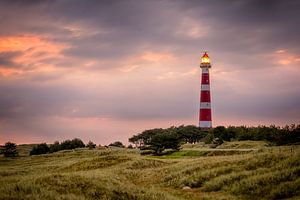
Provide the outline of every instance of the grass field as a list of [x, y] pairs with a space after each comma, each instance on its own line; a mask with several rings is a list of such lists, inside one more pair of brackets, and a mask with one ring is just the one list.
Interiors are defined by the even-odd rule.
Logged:
[[26, 156], [25, 149], [21, 157], [13, 159], [0, 157], [0, 199], [136, 199], [168, 199], [172, 200], [181, 199], [300, 199], [300, 146], [269, 147], [264, 144], [240, 142], [242, 143], [225, 143], [221, 149], [212, 149], [199, 145], [190, 146], [186, 145], [182, 150], [162, 157], [148, 156], [141, 156], [137, 150], [115, 149], [97, 149], [93, 150], [81, 149], [70, 151], [63, 151], [51, 154], [36, 156]]

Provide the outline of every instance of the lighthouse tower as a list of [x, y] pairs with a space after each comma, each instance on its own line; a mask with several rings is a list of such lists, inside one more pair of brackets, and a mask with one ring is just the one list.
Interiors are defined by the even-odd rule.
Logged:
[[210, 85], [209, 76], [209, 68], [211, 68], [210, 60], [208, 55], [206, 51], [201, 59], [200, 69], [201, 68], [202, 69], [201, 86], [200, 101], [199, 120], [199, 127], [201, 128], [208, 129], [212, 127], [211, 105]]

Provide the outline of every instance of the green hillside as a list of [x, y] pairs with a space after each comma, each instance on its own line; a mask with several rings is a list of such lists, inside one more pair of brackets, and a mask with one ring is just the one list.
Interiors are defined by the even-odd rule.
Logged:
[[[242, 143], [238, 145], [244, 148], [228, 148], [228, 146], [236, 146], [237, 143], [224, 145], [224, 149], [213, 149], [197, 146], [188, 146], [180, 151], [160, 157], [150, 156], [141, 156], [138, 150], [114, 149], [98, 149], [94, 150], [80, 149], [37, 156], [26, 156], [12, 159], [0, 157], [0, 199], [142, 199], [168, 199], [172, 200], [181, 199], [282, 199], [286, 198], [295, 199], [300, 199], [300, 150], [299, 146], [268, 147], [262, 144], [247, 144]], [[244, 145], [257, 147], [246, 151]]]

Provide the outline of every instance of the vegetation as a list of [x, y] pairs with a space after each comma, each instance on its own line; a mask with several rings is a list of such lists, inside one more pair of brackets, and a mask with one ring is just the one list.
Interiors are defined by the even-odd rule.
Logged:
[[2, 147], [1, 153], [4, 154], [5, 157], [17, 157], [19, 155], [17, 150], [17, 146], [16, 144], [11, 142], [7, 142], [7, 144], [6, 142], [3, 148]]
[[94, 149], [96, 146], [96, 144], [95, 144], [91, 141], [90, 140], [86, 146], [90, 149]]
[[[86, 147], [85, 146], [81, 139], [76, 138], [71, 140], [66, 140], [61, 143], [61, 144], [57, 141], [52, 144], [49, 147], [46, 143], [42, 143], [34, 146], [30, 152], [30, 155], [37, 155], [51, 153], [63, 150], [68, 150], [73, 149]], [[90, 145], [90, 146], [95, 148], [96, 145], [94, 144], [90, 141], [91, 143], [87, 144]]]
[[[159, 199], [163, 200], [204, 199], [224, 200], [228, 199], [282, 199], [289, 198], [300, 199], [300, 145], [273, 147], [267, 146], [265, 142], [243, 141], [240, 142], [226, 142], [221, 145], [224, 149], [209, 149], [205, 143], [183, 145], [182, 149], [171, 154], [160, 156], [141, 156], [139, 150], [115, 148], [89, 150], [88, 148], [62, 151], [51, 154], [42, 155], [31, 157], [19, 157], [15, 159], [0, 157], [0, 199], [121, 199], [152, 200]], [[254, 148], [246, 150], [245, 147]]]
[[72, 140], [67, 140], [63, 141], [60, 145], [60, 150], [67, 150], [72, 149], [81, 148], [85, 147], [85, 145], [81, 139], [76, 138]]
[[[293, 125], [287, 125], [284, 127], [276, 127], [275, 125], [267, 126], [249, 127], [243, 126], [233, 127], [235, 126], [230, 126], [226, 128], [222, 126], [219, 126], [213, 129], [209, 134], [210, 138], [219, 138], [225, 141], [229, 141], [233, 140], [240, 141], [246, 140], [261, 141], [267, 141], [276, 145], [283, 145], [295, 143], [300, 143], [300, 125], [291, 124]], [[209, 142], [211, 141], [206, 141]]]
[[129, 137], [129, 141], [142, 150], [146, 150], [146, 153], [152, 153], [156, 155], [161, 155], [169, 149], [174, 151], [178, 151], [181, 145], [185, 143], [190, 143], [192, 144], [200, 141], [204, 141], [207, 143], [212, 144], [211, 147], [216, 147], [220, 145], [225, 141], [242, 141], [246, 140], [261, 141], [266, 141], [272, 144], [277, 145], [282, 145], [300, 143], [300, 125], [293, 125], [282, 127], [277, 127], [273, 125], [269, 126], [270, 127], [264, 126], [253, 127], [239, 126], [237, 127], [231, 126], [227, 128], [223, 126], [219, 126], [215, 128], [208, 130], [201, 130], [200, 128], [191, 125], [187, 126], [171, 127], [166, 129], [158, 128], [154, 129], [146, 130], [130, 138]]
[[35, 155], [44, 154], [48, 153], [50, 149], [46, 143], [42, 143], [40, 144], [39, 144], [33, 147], [31, 151], [30, 150], [30, 155]]
[[125, 147], [122, 142], [118, 141], [115, 142], [108, 145], [109, 146], [114, 147], [125, 148]]
[[138, 147], [143, 150], [147, 150], [147, 152], [157, 155], [163, 154], [164, 150], [169, 149], [177, 151], [180, 149], [181, 144], [188, 142], [193, 143], [199, 141], [207, 135], [207, 131], [203, 131], [195, 126], [190, 125], [188, 126], [172, 127], [165, 129], [152, 129], [143, 131], [143, 132], [133, 136], [133, 137], [129, 138], [129, 142], [134, 143]]
[[[29, 157], [24, 156], [13, 159], [7, 157], [18, 155], [18, 149], [24, 155], [29, 155], [28, 149], [33, 145], [23, 145], [18, 147], [13, 143], [7, 143], [2, 147], [2, 151], [6, 157], [0, 157], [0, 199], [118, 199], [154, 199], [168, 200], [195, 199], [254, 199], [300, 199], [300, 144], [299, 134], [300, 126], [291, 125], [282, 128], [273, 126], [245, 127], [217, 127], [208, 131], [204, 131], [194, 126], [185, 126], [146, 130], [128, 140], [144, 151], [152, 152], [152, 156], [142, 156], [140, 149], [126, 148], [118, 141], [108, 145], [121, 148], [95, 148], [95, 143], [89, 142], [86, 149], [84, 144], [80, 139], [66, 140], [61, 143], [57, 142], [49, 146], [45, 143], [34, 146], [30, 153], [32, 155], [46, 153], [50, 154]], [[218, 146], [212, 148], [212, 143]], [[287, 144], [290, 146], [275, 146]]]
[[35, 146], [38, 144], [19, 144], [18, 146], [17, 144], [17, 149], [19, 156], [26, 156], [30, 155], [30, 152], [34, 147]]

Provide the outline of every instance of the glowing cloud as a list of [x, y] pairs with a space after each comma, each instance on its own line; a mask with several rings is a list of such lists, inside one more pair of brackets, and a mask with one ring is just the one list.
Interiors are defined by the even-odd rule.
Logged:
[[10, 59], [9, 62], [13, 63], [14, 66], [7, 66], [4, 64], [0, 65], [0, 73], [5, 76], [17, 74], [23, 74], [28, 71], [52, 71], [56, 66], [52, 65], [48, 60], [56, 60], [63, 59], [64, 55], [60, 53], [67, 47], [67, 45], [50, 41], [46, 38], [41, 37], [32, 35], [26, 35], [22, 36], [4, 36], [0, 37], [0, 54], [6, 54], [10, 52], [18, 52], [18, 54]]

